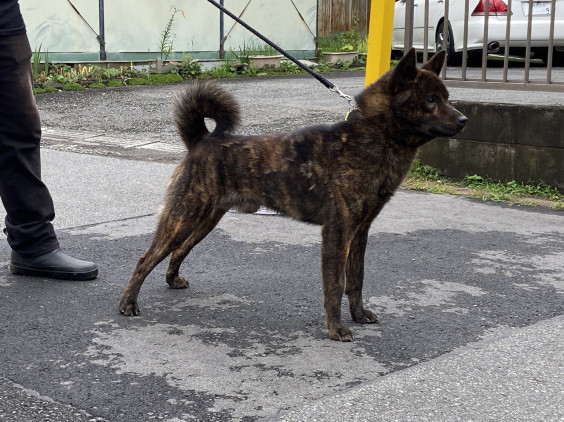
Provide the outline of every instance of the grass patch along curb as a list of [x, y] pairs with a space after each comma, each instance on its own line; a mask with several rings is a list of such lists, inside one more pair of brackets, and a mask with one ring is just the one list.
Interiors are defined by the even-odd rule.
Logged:
[[538, 206], [555, 210], [564, 211], [564, 194], [556, 188], [540, 182], [518, 183], [514, 181], [504, 182], [497, 181], [476, 175], [468, 176], [462, 180], [457, 180], [440, 176], [435, 168], [422, 164], [417, 159], [402, 185], [402, 189], [417, 190], [438, 194], [447, 194], [479, 199], [484, 201], [503, 202], [510, 205], [533, 206]]

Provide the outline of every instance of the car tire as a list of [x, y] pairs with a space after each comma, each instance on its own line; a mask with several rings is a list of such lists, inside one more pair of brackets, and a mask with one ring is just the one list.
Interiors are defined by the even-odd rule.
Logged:
[[444, 21], [441, 21], [438, 26], [435, 37], [435, 43], [437, 52], [443, 49], [447, 50], [447, 65], [460, 65], [462, 61], [462, 53], [455, 52], [454, 47], [454, 39], [451, 27], [449, 24], [448, 31], [448, 39], [445, 48], [444, 43], [443, 37], [444, 29]]

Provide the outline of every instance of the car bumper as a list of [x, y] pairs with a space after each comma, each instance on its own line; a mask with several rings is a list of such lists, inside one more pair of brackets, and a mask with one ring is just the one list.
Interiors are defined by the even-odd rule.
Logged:
[[[549, 18], [538, 18], [534, 17], [531, 30], [531, 47], [547, 47], [549, 42], [550, 22]], [[500, 47], [506, 47], [506, 37], [507, 19], [503, 17], [490, 17], [488, 23], [488, 39], [486, 44], [493, 42], [499, 43]], [[471, 19], [468, 26], [468, 34], [467, 49], [483, 49], [485, 17]], [[509, 40], [509, 47], [525, 47], [527, 44], [527, 22], [517, 21], [518, 22], [511, 21]], [[564, 46], [564, 20], [556, 20], [554, 24], [554, 46]], [[464, 34], [464, 26], [463, 22], [452, 22], [454, 34]], [[455, 37], [455, 51], [463, 51], [463, 43], [462, 36]]]

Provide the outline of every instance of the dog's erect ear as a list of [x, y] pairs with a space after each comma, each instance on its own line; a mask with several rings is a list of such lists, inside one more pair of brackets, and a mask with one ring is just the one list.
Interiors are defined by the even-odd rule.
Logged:
[[399, 81], [405, 81], [405, 82], [414, 80], [417, 72], [416, 61], [416, 53], [414, 48], [411, 48], [407, 54], [399, 61], [394, 70], [394, 78]]
[[441, 71], [444, 64], [446, 54], [446, 50], [441, 50], [432, 57], [422, 68], [423, 69], [431, 71], [438, 75], [439, 75]]

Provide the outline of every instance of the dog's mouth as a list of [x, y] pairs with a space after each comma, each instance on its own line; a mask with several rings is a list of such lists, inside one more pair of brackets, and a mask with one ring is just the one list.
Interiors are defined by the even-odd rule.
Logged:
[[426, 128], [426, 132], [431, 136], [438, 137], [453, 136], [463, 131], [466, 125], [467, 117], [461, 114], [456, 119], [456, 120], [448, 125], [444, 125], [440, 124], [432, 125]]
[[428, 132], [428, 134], [434, 137], [439, 137], [452, 136], [456, 135], [461, 132], [464, 128], [464, 126], [463, 126], [459, 128], [444, 128], [446, 127], [438, 128], [429, 128], [427, 132]]

